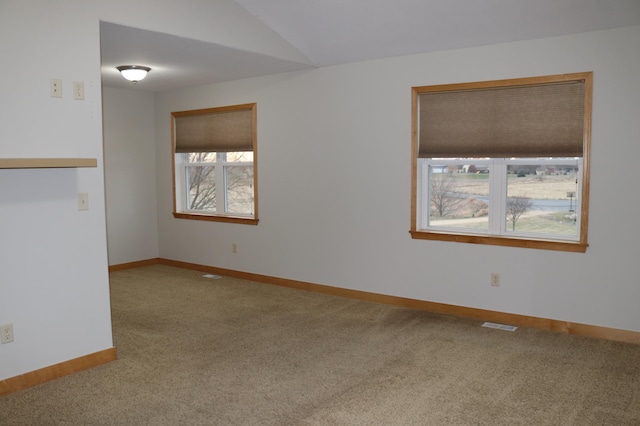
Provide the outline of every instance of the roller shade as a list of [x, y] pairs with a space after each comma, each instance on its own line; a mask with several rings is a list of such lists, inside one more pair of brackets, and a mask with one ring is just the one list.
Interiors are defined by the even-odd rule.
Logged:
[[199, 113], [187, 115], [174, 115], [175, 125], [175, 153], [201, 152], [220, 152], [249, 151], [253, 150], [253, 109], [239, 109], [237, 110], [206, 113]]
[[584, 121], [584, 80], [560, 83], [440, 92], [419, 93], [419, 156], [426, 158], [478, 157], [506, 158], [515, 157], [579, 157], [583, 155]]

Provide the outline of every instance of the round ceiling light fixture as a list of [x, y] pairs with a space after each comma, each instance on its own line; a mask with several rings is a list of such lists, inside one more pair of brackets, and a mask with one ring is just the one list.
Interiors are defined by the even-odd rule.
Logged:
[[145, 78], [148, 72], [151, 71], [151, 68], [145, 66], [135, 65], [122, 65], [115, 68], [122, 74], [122, 76], [126, 79], [134, 83], [134, 84], [141, 80]]

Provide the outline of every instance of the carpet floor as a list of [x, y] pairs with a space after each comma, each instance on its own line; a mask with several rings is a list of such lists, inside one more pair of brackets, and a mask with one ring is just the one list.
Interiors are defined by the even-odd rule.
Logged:
[[337, 297], [230, 278], [208, 279], [198, 272], [159, 265], [111, 273], [110, 277], [114, 340], [119, 360], [0, 398], [0, 425], [589, 425], [640, 425], [640, 346], [525, 328], [512, 332], [481, 327], [480, 321]]

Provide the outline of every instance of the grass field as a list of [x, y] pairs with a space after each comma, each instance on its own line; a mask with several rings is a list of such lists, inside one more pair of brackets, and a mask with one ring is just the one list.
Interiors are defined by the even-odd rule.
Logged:
[[[525, 197], [537, 199], [567, 199], [566, 192], [576, 192], [576, 175], [546, 175], [542, 176], [528, 175], [524, 177], [517, 177], [514, 173], [508, 176], [509, 196], [520, 197]], [[478, 195], [488, 195], [488, 187], [487, 183], [489, 179], [489, 174], [477, 174], [458, 173], [450, 175], [458, 181], [458, 188], [460, 192]]]
[[[562, 212], [557, 212], [553, 213], [545, 212], [530, 212], [524, 214], [516, 223], [516, 231], [539, 234], [562, 235], [570, 236], [577, 235], [577, 229], [574, 221], [566, 217], [569, 214]], [[436, 217], [431, 219], [431, 226], [437, 226], [450, 227], [474, 230], [488, 230], [488, 217], [476, 218], [438, 218]], [[511, 231], [512, 227], [511, 223], [506, 223], [507, 231]]]
[[[541, 176], [531, 175], [520, 177], [509, 175], [507, 181], [509, 197], [525, 197], [534, 199], [561, 200], [568, 200], [567, 192], [577, 192], [576, 175], [545, 175]], [[516, 222], [516, 232], [529, 232], [537, 234], [564, 235], [577, 235], [576, 224], [569, 216], [569, 212], [548, 212], [536, 210], [525, 212]], [[438, 226], [480, 230], [488, 228], [487, 208], [479, 208], [473, 209], [473, 204], [478, 202], [470, 198], [459, 205], [450, 215], [443, 217], [432, 216], [429, 223], [433, 226]], [[485, 196], [489, 193], [489, 174], [461, 174], [450, 175], [458, 181], [454, 192]], [[507, 230], [511, 230], [511, 223], [507, 223]]]

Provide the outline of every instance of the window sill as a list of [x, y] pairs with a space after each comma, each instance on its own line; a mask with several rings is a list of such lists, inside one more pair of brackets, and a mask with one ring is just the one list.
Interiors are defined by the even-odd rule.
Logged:
[[411, 230], [410, 232], [412, 239], [432, 240], [456, 242], [475, 244], [481, 244], [514, 247], [538, 249], [574, 252], [585, 253], [589, 244], [579, 242], [559, 241], [516, 238], [499, 236], [483, 236], [463, 234], [446, 233], [442, 233], [430, 231], [419, 231]]
[[192, 213], [186, 213], [174, 212], [173, 214], [174, 218], [181, 219], [186, 219], [206, 221], [221, 222], [234, 223], [250, 225], [258, 225], [258, 219], [256, 218], [243, 217], [239, 216], [219, 215], [204, 214]]

